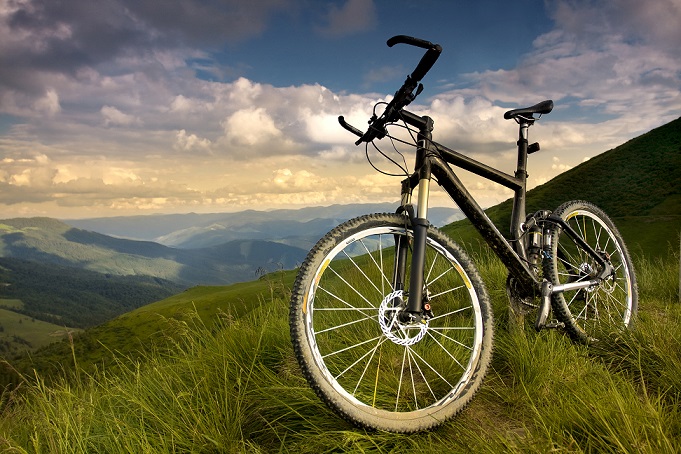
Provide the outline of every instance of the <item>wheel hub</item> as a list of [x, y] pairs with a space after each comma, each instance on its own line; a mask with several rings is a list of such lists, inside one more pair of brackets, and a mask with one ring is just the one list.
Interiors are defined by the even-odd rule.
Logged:
[[402, 309], [400, 305], [395, 305], [395, 299], [402, 300], [403, 290], [398, 290], [387, 295], [380, 304], [378, 312], [381, 329], [385, 336], [394, 343], [399, 345], [406, 346], [412, 345], [420, 341], [425, 335], [428, 328], [428, 320], [423, 318], [420, 322], [404, 323], [400, 321], [398, 315]]

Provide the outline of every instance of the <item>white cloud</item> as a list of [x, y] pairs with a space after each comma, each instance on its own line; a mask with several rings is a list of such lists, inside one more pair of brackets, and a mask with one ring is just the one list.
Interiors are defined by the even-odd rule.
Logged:
[[170, 111], [175, 112], [190, 113], [196, 111], [198, 106], [196, 106], [195, 102], [191, 100], [180, 94], [175, 97], [170, 106]]
[[183, 151], [209, 151], [212, 145], [210, 140], [204, 138], [200, 138], [194, 134], [189, 134], [183, 129], [176, 133], [176, 138], [175, 142], [173, 146], [176, 150]]
[[[141, 11], [144, 2], [130, 2], [130, 14], [150, 20], [132, 23], [112, 9], [109, 21], [123, 21], [115, 31], [121, 42], [85, 42], [83, 32], [57, 3], [44, 3], [56, 18], [52, 27], [9, 29], [6, 8], [33, 7], [31, 1], [0, 4], [0, 52], [28, 65], [22, 72], [0, 67], [0, 111], [20, 121], [0, 136], [0, 199], [6, 206], [27, 203], [39, 212], [55, 206], [93, 206], [121, 210], [149, 208], [177, 211], [189, 206], [217, 208], [229, 206], [274, 207], [280, 205], [397, 198], [400, 183], [372, 172], [364, 161], [364, 148], [354, 146], [355, 137], [337, 124], [338, 114], [359, 128], [365, 128], [375, 102], [389, 97], [384, 94], [336, 92], [316, 83], [281, 87], [244, 77], [228, 82], [202, 80], [196, 76], [196, 60], [212, 56], [190, 44], [207, 40], [208, 30], [216, 30], [217, 22], [210, 21], [203, 31], [179, 23], [178, 35], [161, 34], [169, 43], [157, 44], [153, 34], [163, 32], [159, 19]], [[622, 0], [611, 2], [563, 1], [550, 6], [555, 28], [536, 38], [531, 51], [521, 58], [516, 67], [467, 74], [466, 84], [438, 93], [431, 87], [411, 107], [434, 118], [436, 139], [488, 164], [509, 170], [515, 163], [516, 124], [502, 119], [505, 109], [550, 98], [556, 101], [555, 113], [545, 117], [531, 129], [532, 140], [539, 140], [543, 151], [531, 156], [530, 173], [537, 183], [681, 114], [681, 17], [675, 0]], [[377, 19], [373, 2], [351, 0], [329, 8], [324, 27], [325, 38], [364, 31]], [[225, 11], [243, 11], [261, 30], [272, 12], [284, 7], [281, 0], [263, 2], [228, 2]], [[58, 60], [65, 54], [49, 55], [44, 47], [72, 43], [82, 43], [85, 61]], [[187, 23], [196, 23], [209, 12], [199, 4], [178, 2], [177, 7], [187, 7]], [[507, 196], [496, 187], [473, 184], [473, 191], [488, 202]], [[368, 77], [391, 78], [402, 70], [379, 63]], [[254, 31], [242, 29], [223, 32], [236, 42]], [[88, 4], [83, 1], [72, 13], [85, 15]], [[337, 69], [367, 73], [366, 67]], [[409, 161], [412, 149], [403, 149]]]
[[104, 126], [129, 126], [139, 122], [139, 119], [138, 119], [132, 115], [123, 113], [118, 109], [114, 107], [110, 106], [103, 106], [100, 111], [101, 114], [104, 119]]
[[572, 166], [562, 163], [559, 157], [554, 156], [552, 159], [553, 162], [552, 167], [553, 170], [558, 170], [559, 172], [563, 172], [572, 168]]
[[237, 111], [224, 121], [223, 127], [227, 138], [237, 145], [242, 145], [251, 146], [267, 142], [271, 140], [281, 138], [283, 134], [277, 127], [272, 118], [262, 107], [258, 108], [251, 108]]
[[60, 112], [61, 108], [57, 92], [53, 89], [49, 89], [43, 98], [38, 99], [34, 102], [34, 106], [35, 110], [45, 113], [49, 115], [54, 115]]
[[280, 193], [284, 192], [289, 193], [316, 192], [324, 189], [324, 180], [307, 170], [302, 170], [294, 172], [287, 168], [285, 169], [279, 169], [273, 172], [272, 178], [260, 187], [268, 189], [272, 192]]
[[483, 151], [489, 154], [507, 150], [510, 144], [515, 142], [517, 133], [515, 123], [503, 119], [504, 109], [495, 105], [490, 101], [480, 96], [468, 96], [454, 92], [436, 96], [431, 102], [426, 113], [434, 118], [438, 141], [450, 144], [455, 148], [464, 149], [470, 152]]
[[246, 108], [252, 106], [256, 99], [262, 96], [263, 90], [263, 85], [251, 81], [243, 77], [241, 77], [227, 87], [228, 91], [227, 99], [236, 109]]

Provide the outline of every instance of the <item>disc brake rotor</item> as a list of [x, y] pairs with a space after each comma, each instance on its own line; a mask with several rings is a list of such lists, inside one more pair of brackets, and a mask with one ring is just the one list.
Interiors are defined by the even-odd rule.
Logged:
[[414, 323], [403, 323], [399, 321], [397, 316], [402, 307], [398, 305], [393, 304], [398, 297], [402, 301], [403, 290], [398, 290], [387, 295], [380, 304], [378, 312], [381, 329], [385, 336], [394, 343], [399, 345], [406, 346], [412, 345], [420, 341], [425, 335], [428, 329], [428, 320], [424, 320]]

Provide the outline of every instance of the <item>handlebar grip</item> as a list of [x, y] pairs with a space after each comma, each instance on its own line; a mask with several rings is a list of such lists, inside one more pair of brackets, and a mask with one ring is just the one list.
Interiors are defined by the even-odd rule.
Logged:
[[421, 39], [405, 35], [396, 35], [387, 40], [387, 46], [392, 47], [396, 44], [406, 44], [427, 49], [434, 47], [434, 44], [428, 41]]
[[436, 44], [435, 46], [429, 49], [419, 62], [419, 63], [412, 73], [411, 78], [415, 81], [420, 81], [431, 68], [437, 60], [442, 50], [441, 46]]
[[410, 76], [413, 82], [419, 82], [431, 68], [437, 60], [443, 48], [438, 44], [434, 44], [428, 41], [404, 35], [392, 36], [387, 42], [387, 46], [391, 47], [399, 43], [411, 45], [422, 48], [427, 49], [427, 50]]
[[343, 128], [360, 137], [364, 136], [364, 132], [363, 132], [351, 125], [345, 121], [344, 116], [340, 116], [339, 115], [338, 120], [340, 124]]

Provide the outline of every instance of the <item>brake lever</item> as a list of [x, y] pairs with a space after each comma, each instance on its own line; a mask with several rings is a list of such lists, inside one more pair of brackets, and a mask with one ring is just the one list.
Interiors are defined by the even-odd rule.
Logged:
[[424, 88], [423, 84], [419, 83], [418, 86], [415, 91], [408, 95], [407, 100], [405, 106], [409, 104], [414, 100], [415, 100], [418, 95], [420, 95]]

